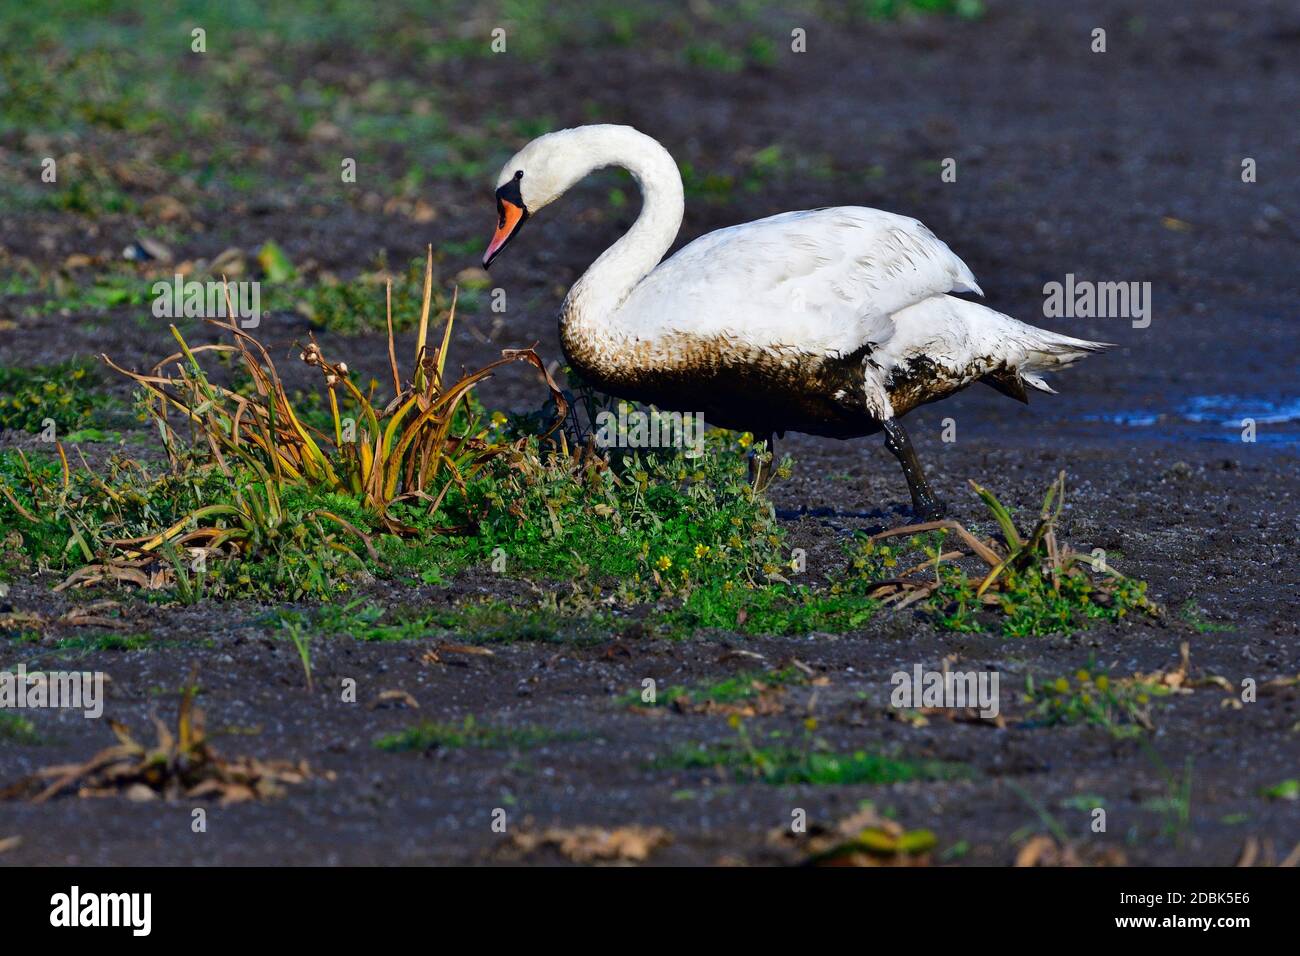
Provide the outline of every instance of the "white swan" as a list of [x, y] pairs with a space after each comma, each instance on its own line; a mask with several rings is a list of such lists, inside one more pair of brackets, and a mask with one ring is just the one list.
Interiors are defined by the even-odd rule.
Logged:
[[482, 262], [489, 266], [526, 220], [595, 169], [616, 164], [630, 171], [644, 195], [641, 213], [627, 233], [603, 253], [569, 291], [562, 308], [559, 331], [567, 360], [584, 378], [603, 391], [671, 410], [699, 412], [713, 425], [752, 432], [760, 441], [790, 430], [847, 439], [884, 431], [887, 446], [903, 466], [916, 513], [927, 521], [944, 513], [943, 506], [930, 490], [898, 416], [981, 380], [1024, 402], [1027, 387], [1052, 392], [1040, 376], [1107, 345], [1071, 338], [1025, 324], [948, 292], [981, 292], [969, 268], [919, 221], [870, 208], [840, 207], [786, 213], [708, 233], [661, 262], [679, 231], [685, 206], [678, 165], [658, 142], [628, 126], [592, 125], [545, 134], [528, 144], [503, 167], [496, 187], [498, 226]]

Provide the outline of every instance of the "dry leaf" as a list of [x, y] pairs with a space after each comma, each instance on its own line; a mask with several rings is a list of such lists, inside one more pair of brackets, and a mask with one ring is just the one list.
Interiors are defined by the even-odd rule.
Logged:
[[543, 848], [552, 848], [571, 861], [579, 863], [643, 862], [656, 850], [671, 843], [671, 835], [663, 828], [632, 825], [611, 830], [592, 826], [580, 826], [572, 828], [550, 828], [537, 833], [526, 831], [511, 836], [511, 847], [523, 854], [531, 854]]
[[439, 653], [454, 654], [473, 656], [495, 656], [493, 651], [485, 647], [470, 645], [455, 644], [443, 642], [438, 645], [436, 649]]
[[1050, 836], [1039, 834], [1030, 838], [1018, 851], [1014, 863], [1015, 867], [1034, 867], [1125, 866], [1127, 862], [1124, 851], [1112, 846], [1103, 846], [1082, 851], [1073, 844], [1060, 844]]
[[931, 862], [931, 853], [938, 840], [930, 830], [908, 830], [896, 821], [880, 816], [873, 807], [867, 806], [831, 826], [809, 822], [805, 833], [794, 833], [789, 826], [778, 827], [769, 833], [767, 844], [777, 850], [788, 862], [804, 865], [866, 867], [889, 866], [928, 866]]
[[884, 712], [888, 718], [918, 727], [928, 726], [929, 722], [928, 718], [932, 716], [942, 718], [952, 722], [969, 723], [987, 726], [998, 729], [1005, 729], [1007, 725], [1002, 713], [992, 717], [983, 717], [978, 708], [970, 707], [965, 708], [925, 707], [898, 710], [891, 707]]
[[387, 690], [381, 692], [368, 707], [372, 710], [387, 706], [392, 703], [400, 703], [413, 709], [419, 709], [419, 704], [411, 694], [403, 690]]

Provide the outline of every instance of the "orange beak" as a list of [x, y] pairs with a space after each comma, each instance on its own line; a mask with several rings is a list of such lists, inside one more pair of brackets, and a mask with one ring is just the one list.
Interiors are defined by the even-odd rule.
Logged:
[[526, 211], [523, 207], [498, 197], [498, 226], [483, 256], [483, 267], [487, 268], [507, 244], [527, 217]]

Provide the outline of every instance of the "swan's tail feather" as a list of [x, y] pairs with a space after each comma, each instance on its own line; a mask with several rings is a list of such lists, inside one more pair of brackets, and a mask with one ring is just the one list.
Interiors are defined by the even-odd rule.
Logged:
[[1032, 333], [1024, 344], [1024, 352], [1016, 366], [1017, 370], [1028, 385], [1040, 391], [1055, 393], [1043, 380], [1040, 374], [1069, 367], [1087, 355], [1113, 347], [1113, 343], [1091, 341], [1068, 336], [1031, 326], [1024, 326]]
[[1050, 394], [1056, 394], [1056, 390], [1046, 383], [1042, 374], [1066, 368], [1090, 354], [1112, 347], [1112, 343], [1108, 343], [1079, 339], [1031, 326], [1006, 317], [1008, 322], [1015, 322], [1017, 342], [1005, 371], [984, 376], [984, 380], [1005, 394], [1027, 403], [1026, 387]]
[[1058, 394], [1058, 392], [1049, 385], [1041, 378], [1035, 375], [1030, 374], [1021, 376], [1024, 383], [1033, 388], [1040, 391], [1051, 394]]

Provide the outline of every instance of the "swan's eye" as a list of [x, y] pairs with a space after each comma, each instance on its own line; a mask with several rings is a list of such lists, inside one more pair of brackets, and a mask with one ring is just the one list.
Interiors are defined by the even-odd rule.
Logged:
[[521, 209], [525, 208], [521, 192], [521, 182], [523, 175], [523, 171], [518, 171], [513, 178], [509, 180], [496, 191], [499, 212], [503, 201], [507, 204], [517, 207]]

